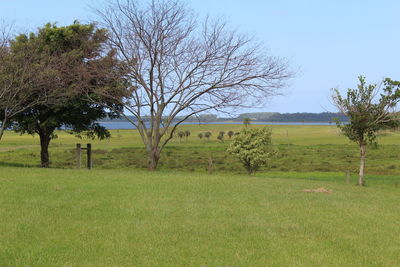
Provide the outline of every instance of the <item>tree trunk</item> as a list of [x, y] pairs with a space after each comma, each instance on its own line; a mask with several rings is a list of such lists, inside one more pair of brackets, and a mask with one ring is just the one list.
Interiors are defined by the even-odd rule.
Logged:
[[364, 186], [365, 184], [364, 176], [365, 162], [366, 150], [366, 146], [365, 144], [361, 144], [360, 147], [360, 165], [359, 176], [358, 185], [360, 186]]
[[2, 139], [6, 126], [7, 121], [4, 119], [1, 125], [0, 130], [0, 140]]
[[48, 168], [50, 163], [49, 160], [49, 156], [48, 147], [51, 139], [50, 136], [49, 136], [45, 134], [41, 134], [38, 136], [40, 136], [41, 154], [41, 167], [44, 168]]
[[155, 171], [157, 167], [160, 156], [160, 152], [158, 148], [156, 146], [154, 149], [153, 147], [149, 153], [148, 151], [148, 170], [151, 171]]

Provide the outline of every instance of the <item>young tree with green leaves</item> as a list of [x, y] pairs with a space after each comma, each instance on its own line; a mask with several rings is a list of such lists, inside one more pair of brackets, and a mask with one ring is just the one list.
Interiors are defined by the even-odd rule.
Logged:
[[365, 77], [359, 75], [359, 84], [357, 89], [348, 89], [347, 94], [343, 97], [337, 89], [335, 89], [332, 98], [334, 103], [340, 112], [347, 116], [349, 121], [347, 124], [343, 124], [336, 120], [337, 125], [345, 136], [346, 136], [352, 141], [357, 143], [360, 149], [360, 163], [358, 185], [363, 186], [365, 185], [364, 171], [365, 167], [366, 149], [367, 144], [376, 143], [377, 132], [381, 130], [395, 128], [399, 126], [400, 119], [398, 114], [395, 109], [400, 99], [400, 82], [389, 79], [385, 79], [382, 84], [384, 86], [378, 86], [375, 84], [366, 85]]
[[243, 123], [245, 127], [248, 127], [250, 125], [251, 121], [251, 119], [247, 117], [243, 119]]
[[260, 129], [252, 128], [245, 128], [240, 131], [238, 135], [235, 136], [229, 146], [227, 151], [238, 158], [246, 169], [249, 175], [254, 174], [260, 167], [264, 165], [276, 154], [276, 150], [272, 147], [272, 131], [265, 127]]
[[204, 138], [205, 136], [208, 140], [208, 142], [212, 134], [212, 133], [208, 131], [204, 133]]
[[184, 134], [185, 132], [186, 141], [187, 141], [189, 136], [190, 136], [191, 133], [190, 130], [185, 130]]
[[[113, 50], [105, 50], [104, 44], [107, 38], [106, 31], [102, 29], [96, 29], [93, 23], [85, 25], [76, 22], [69, 26], [59, 27], [54, 24], [48, 24], [34, 33], [19, 35], [11, 44], [11, 53], [17, 56], [28, 48], [32, 49], [34, 60], [31, 65], [40, 65], [49, 60], [57, 59], [57, 65], [49, 72], [43, 71], [36, 74], [42, 77], [42, 89], [51, 92], [53, 96], [45, 103], [39, 103], [26, 109], [14, 118], [14, 130], [21, 133], [38, 134], [40, 138], [41, 152], [41, 167], [48, 167], [50, 163], [48, 149], [50, 141], [56, 137], [55, 129], [66, 128], [77, 134], [84, 133], [89, 137], [106, 138], [110, 136], [109, 132], [97, 123], [97, 119], [116, 116], [116, 112], [107, 111], [103, 106], [112, 106], [114, 111], [122, 108], [105, 98], [91, 92], [105, 88], [110, 92], [123, 87], [115, 80], [115, 66], [119, 63], [115, 60]], [[96, 98], [98, 103], [88, 101], [87, 94], [91, 94], [91, 98]], [[30, 101], [34, 101], [36, 96], [32, 96]], [[38, 87], [33, 82], [32, 87]]]
[[182, 138], [185, 136], [185, 132], [183, 131], [179, 131], [177, 134], [179, 138], [179, 142], [181, 142]]

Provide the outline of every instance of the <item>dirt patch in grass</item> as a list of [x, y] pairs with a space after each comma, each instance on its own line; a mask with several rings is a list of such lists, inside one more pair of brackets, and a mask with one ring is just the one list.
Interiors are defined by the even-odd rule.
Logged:
[[311, 189], [304, 189], [303, 192], [310, 193], [331, 193], [331, 191], [322, 187], [321, 188]]

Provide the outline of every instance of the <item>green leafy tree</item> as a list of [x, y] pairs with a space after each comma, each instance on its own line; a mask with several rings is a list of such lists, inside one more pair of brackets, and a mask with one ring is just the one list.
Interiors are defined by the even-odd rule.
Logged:
[[365, 186], [364, 171], [365, 167], [366, 149], [367, 144], [376, 144], [376, 138], [379, 130], [395, 128], [399, 126], [399, 114], [395, 112], [395, 108], [400, 99], [400, 82], [387, 79], [383, 80], [383, 89], [374, 84], [367, 85], [365, 81], [365, 77], [360, 76], [357, 89], [348, 89], [346, 96], [342, 96], [337, 89], [334, 89], [333, 100], [340, 112], [347, 116], [349, 121], [347, 124], [343, 124], [336, 120], [337, 125], [345, 136], [346, 136], [352, 141], [357, 143], [360, 149], [360, 163], [358, 185]]
[[230, 130], [230, 131], [227, 132], [227, 134], [230, 140], [234, 134], [234, 132]]
[[203, 137], [203, 133], [198, 133], [199, 140], [200, 139], [204, 138]]
[[217, 139], [223, 143], [224, 143], [224, 136], [220, 134], [217, 136]]
[[276, 153], [276, 152], [272, 146], [272, 133], [270, 129], [264, 127], [259, 129], [251, 128], [245, 128], [240, 131], [238, 135], [235, 136], [229, 146], [227, 151], [238, 158], [246, 169], [249, 175], [254, 174], [259, 168], [267, 163]]
[[[25, 49], [20, 49], [18, 54], [13, 53], [10, 47], [14, 37], [14, 30], [11, 24], [2, 23], [0, 22], [0, 141], [5, 129], [9, 127], [16, 115], [37, 104], [46, 102], [50, 94], [42, 84], [43, 79], [41, 73], [51, 73], [57, 60], [44, 60], [40, 64], [33, 64], [35, 59], [34, 54], [35, 50], [30, 47], [25, 47]], [[53, 79], [53, 83], [57, 82]]]
[[243, 123], [245, 127], [248, 127], [250, 125], [251, 121], [251, 119], [247, 117], [243, 119]]
[[178, 134], [179, 140], [181, 143], [181, 139], [185, 136], [185, 132], [183, 131], [179, 131]]
[[204, 133], [204, 138], [205, 136], [208, 140], [208, 142], [212, 134], [212, 133], [208, 131]]
[[186, 141], [187, 141], [189, 136], [190, 136], [191, 133], [190, 130], [185, 130], [184, 134], [185, 132]]
[[[36, 74], [42, 76], [41, 87], [53, 93], [53, 97], [46, 102], [32, 106], [15, 116], [14, 123], [14, 130], [21, 133], [38, 134], [40, 138], [41, 152], [41, 167], [48, 167], [50, 163], [48, 148], [51, 140], [57, 137], [55, 133], [55, 129], [66, 128], [76, 134], [85, 134], [91, 138], [97, 137], [106, 138], [110, 136], [109, 132], [95, 121], [101, 118], [117, 116], [115, 112], [107, 112], [103, 105], [87, 101], [86, 97], [91, 91], [106, 88], [111, 91], [120, 86], [115, 81], [115, 67], [118, 63], [114, 58], [113, 51], [104, 51], [104, 45], [107, 38], [106, 31], [102, 29], [96, 29], [93, 24], [84, 25], [77, 22], [69, 26], [59, 27], [53, 24], [48, 24], [39, 29], [37, 33], [23, 34], [17, 37], [11, 44], [12, 53], [19, 55], [20, 51], [26, 51], [26, 47], [31, 47], [34, 52], [34, 65], [40, 65], [49, 60], [58, 59], [57, 64], [50, 73], [46, 72], [40, 72]], [[97, 98], [98, 102], [102, 102], [115, 110], [122, 109], [108, 100], [92, 94], [92, 98]]]

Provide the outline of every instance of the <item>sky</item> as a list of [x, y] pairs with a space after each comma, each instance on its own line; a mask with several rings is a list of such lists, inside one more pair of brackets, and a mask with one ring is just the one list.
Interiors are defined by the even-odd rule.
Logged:
[[[357, 85], [359, 75], [364, 75], [369, 83], [379, 83], [385, 76], [400, 81], [400, 21], [399, 17], [400, 1], [395, 0], [248, 0], [181, 0], [200, 15], [208, 15], [226, 20], [231, 27], [243, 33], [249, 34], [265, 45], [271, 55], [289, 59], [291, 70], [296, 73], [289, 86], [281, 91], [282, 95], [274, 97], [263, 106], [243, 111], [290, 112], [333, 112], [337, 111], [330, 101], [331, 88], [338, 88], [342, 92]], [[100, 6], [104, 1], [88, 0], [0, 0], [0, 20], [13, 21], [20, 30], [31, 31], [48, 22], [56, 22], [60, 25], [68, 25], [77, 19], [82, 22], [89, 22], [95, 18], [89, 6]]]

